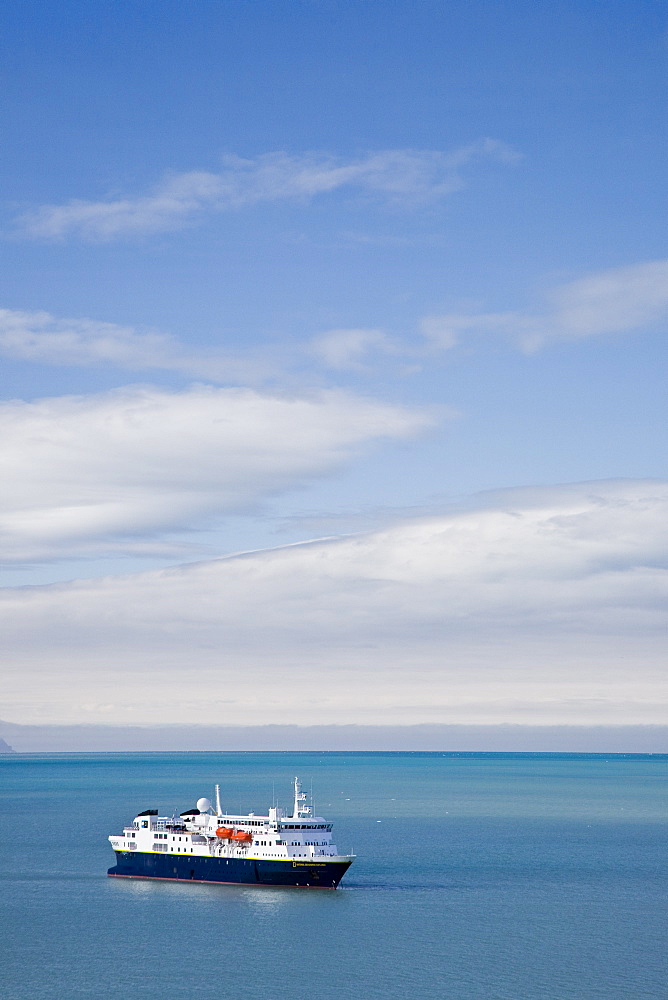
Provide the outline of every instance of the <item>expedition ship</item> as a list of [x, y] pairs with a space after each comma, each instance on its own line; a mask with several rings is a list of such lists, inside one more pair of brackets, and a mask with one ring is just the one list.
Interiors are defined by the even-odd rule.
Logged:
[[195, 808], [186, 810], [177, 817], [159, 816], [157, 810], [148, 809], [138, 814], [122, 834], [112, 835], [108, 838], [116, 854], [116, 865], [108, 870], [108, 876], [217, 883], [324, 888], [335, 889], [355, 857], [351, 854], [340, 855], [331, 840], [332, 825], [321, 817], [313, 816], [298, 779], [294, 780], [294, 809], [289, 816], [278, 806], [270, 808], [267, 815], [222, 813], [219, 788], [216, 784], [216, 807], [206, 798], [200, 798]]

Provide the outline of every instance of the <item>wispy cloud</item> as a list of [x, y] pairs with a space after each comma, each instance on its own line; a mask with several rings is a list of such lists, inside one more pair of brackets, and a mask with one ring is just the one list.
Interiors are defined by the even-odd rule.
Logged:
[[533, 352], [555, 340], [579, 340], [595, 336], [653, 329], [668, 322], [668, 260], [662, 259], [597, 272], [557, 287], [548, 292], [543, 310], [512, 311], [493, 313], [452, 313], [426, 318], [421, 328], [429, 342], [438, 349], [451, 349], [463, 336], [477, 333], [503, 335], [528, 352]]
[[106, 364], [134, 369], [153, 367], [173, 367], [173, 360], [180, 352], [178, 341], [169, 335], [151, 331], [141, 332], [131, 327], [89, 319], [59, 319], [44, 311], [29, 312], [16, 310], [0, 309], [0, 353], [13, 358], [47, 364], [84, 366]]
[[[5, 670], [12, 694], [8, 714], [17, 721], [197, 722], [202, 723], [332, 723], [503, 722], [592, 724], [668, 722], [668, 686], [665, 673], [666, 601], [668, 597], [668, 483], [617, 481], [496, 492], [458, 511], [414, 518], [374, 533], [303, 544], [156, 572], [0, 593]], [[316, 419], [316, 437], [328, 438], [321, 419], [301, 405], [284, 429], [299, 434]], [[186, 468], [183, 481], [202, 477], [198, 458]], [[160, 455], [145, 477], [166, 474]], [[253, 495], [258, 491], [253, 463], [248, 476]], [[280, 411], [265, 411], [265, 427]], [[326, 445], [327, 455], [350, 446]], [[164, 494], [165, 507], [173, 502], [173, 488]], [[136, 479], [140, 465], [134, 459], [129, 468]], [[231, 459], [222, 448], [219, 465]], [[132, 700], [117, 696], [131, 689]], [[263, 473], [263, 489], [272, 478]]]
[[262, 344], [257, 347], [232, 351], [192, 349], [170, 334], [86, 318], [58, 318], [47, 312], [0, 309], [0, 356], [47, 365], [62, 366], [116, 368], [128, 371], [173, 371], [188, 376], [226, 384], [265, 385], [280, 377], [283, 384], [304, 378], [304, 367], [322, 368], [340, 371], [369, 372], [377, 366], [379, 358], [411, 357], [403, 343], [376, 329], [337, 329], [320, 334], [305, 343]]
[[25, 236], [41, 239], [57, 239], [72, 235], [89, 240], [111, 240], [122, 237], [172, 230], [188, 224], [204, 212], [238, 209], [261, 202], [288, 200], [305, 203], [315, 197], [343, 189], [365, 193], [389, 202], [412, 204], [437, 199], [457, 191], [464, 185], [463, 170], [472, 161], [482, 157], [508, 163], [517, 162], [518, 154], [499, 140], [484, 139], [451, 152], [402, 150], [379, 151], [356, 160], [348, 160], [318, 153], [291, 155], [284, 152], [269, 153], [253, 159], [225, 156], [221, 172], [192, 171], [168, 176], [152, 192], [137, 197], [96, 201], [73, 200], [64, 205], [45, 205], [27, 213], [18, 220], [18, 230]]
[[503, 337], [529, 354], [554, 341], [577, 341], [596, 336], [648, 331], [668, 323], [668, 260], [657, 260], [594, 273], [547, 291], [544, 310], [493, 312], [461, 312], [426, 316], [417, 324], [420, 336], [393, 335], [380, 328], [357, 327], [328, 330], [300, 345], [266, 346], [254, 352], [199, 351], [188, 348], [175, 337], [168, 334], [86, 318], [62, 319], [43, 311], [0, 310], [0, 355], [44, 364], [82, 366], [113, 366], [132, 371], [162, 369], [208, 379], [258, 384], [303, 366], [304, 357], [326, 368], [339, 371], [369, 372], [388, 359], [399, 362], [403, 371], [413, 371], [435, 352], [451, 350], [463, 339], [477, 335]]
[[463, 341], [474, 336], [502, 337], [527, 353], [532, 353], [555, 341], [578, 341], [597, 336], [652, 331], [668, 324], [668, 260], [662, 259], [592, 273], [549, 290], [545, 295], [543, 310], [492, 312], [454, 312], [424, 316], [417, 325], [419, 336], [393, 336], [378, 328], [345, 329], [328, 331], [311, 339], [310, 353], [328, 368], [342, 370], [369, 371], [379, 367], [388, 358], [400, 359], [403, 371], [414, 372], [431, 356], [454, 348]]
[[187, 376], [228, 383], [264, 384], [279, 372], [286, 372], [287, 350], [279, 359], [277, 349], [268, 345], [255, 351], [192, 350], [171, 334], [86, 318], [58, 318], [47, 312], [0, 309], [0, 356], [47, 365], [82, 367], [113, 367], [129, 371], [161, 370], [179, 372]]
[[375, 364], [379, 355], [403, 353], [404, 349], [381, 330], [377, 329], [354, 328], [330, 330], [313, 338], [310, 344], [309, 352], [328, 368], [339, 370], [367, 371], [371, 363]]
[[0, 460], [3, 470], [3, 488], [0, 500], [0, 546], [7, 561], [19, 562], [116, 552], [143, 552], [166, 532], [193, 528], [209, 519], [251, 510], [273, 495], [300, 487], [352, 460], [360, 449], [377, 439], [411, 437], [434, 422], [428, 412], [388, 405], [343, 392], [322, 392], [308, 396], [276, 396], [245, 389], [219, 389], [200, 386], [178, 393], [147, 387], [132, 387], [101, 395], [47, 399], [32, 403], [17, 402], [0, 405]]

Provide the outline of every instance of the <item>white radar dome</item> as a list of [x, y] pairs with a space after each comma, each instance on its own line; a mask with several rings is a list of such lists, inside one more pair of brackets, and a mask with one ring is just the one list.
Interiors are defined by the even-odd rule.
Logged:
[[207, 798], [199, 798], [196, 804], [197, 808], [201, 813], [206, 812], [211, 808], [211, 801]]

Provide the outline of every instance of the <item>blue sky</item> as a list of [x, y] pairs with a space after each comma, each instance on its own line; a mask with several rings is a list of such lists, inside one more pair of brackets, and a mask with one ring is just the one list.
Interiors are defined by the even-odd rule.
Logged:
[[[292, 0], [247, 2], [61, 3], [6, 4], [3, 15], [3, 134], [0, 295], [1, 441], [6, 487], [0, 518], [5, 553], [1, 602], [8, 615], [10, 682], [0, 716], [19, 723], [300, 722], [383, 724], [417, 723], [658, 724], [668, 722], [660, 596], [666, 585], [665, 331], [668, 320], [666, 203], [668, 16], [661, 2], [570, 3]], [[209, 714], [183, 697], [198, 670], [218, 693]], [[143, 678], [135, 699], [112, 695], [119, 658]], [[323, 692], [306, 710], [298, 694], [311, 676]], [[237, 687], [236, 663], [263, 698], [260, 705]], [[150, 704], [158, 671], [165, 704]], [[504, 581], [503, 600], [489, 590], [495, 573]], [[225, 615], [234, 604], [246, 630]], [[369, 692], [387, 692], [371, 711]], [[248, 571], [257, 589], [238, 581]]]

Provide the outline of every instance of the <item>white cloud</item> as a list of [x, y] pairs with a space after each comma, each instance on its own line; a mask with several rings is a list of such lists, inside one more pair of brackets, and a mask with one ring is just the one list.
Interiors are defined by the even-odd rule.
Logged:
[[305, 357], [331, 369], [364, 372], [373, 369], [381, 356], [410, 357], [408, 348], [390, 337], [381, 330], [360, 328], [331, 330], [317, 336], [303, 346], [291, 345], [267, 345], [234, 353], [189, 351], [176, 337], [156, 331], [144, 331], [107, 322], [89, 319], [60, 319], [47, 312], [0, 309], [0, 356], [49, 365], [91, 367], [115, 367], [131, 371], [150, 369], [172, 371], [205, 379], [259, 385], [279, 374], [286, 380], [291, 367], [299, 370]]
[[657, 260], [625, 267], [612, 269], [590, 275], [556, 289], [550, 297], [554, 308], [554, 321], [544, 333], [538, 333], [544, 337], [558, 336], [572, 338], [586, 337], [599, 334], [623, 332], [653, 325], [668, 318], [668, 260]]
[[0, 309], [0, 356], [49, 365], [91, 367], [115, 367], [131, 371], [151, 369], [173, 371], [203, 379], [259, 385], [285, 369], [289, 359], [287, 349], [280, 353], [270, 346], [233, 354], [219, 351], [190, 351], [174, 336], [157, 331], [145, 330], [92, 319], [60, 319], [45, 311], [27, 311]]
[[393, 202], [410, 203], [439, 198], [463, 187], [462, 171], [474, 158], [485, 157], [512, 164], [520, 157], [505, 144], [493, 139], [484, 139], [449, 153], [434, 151], [392, 150], [372, 153], [358, 160], [347, 161], [323, 154], [311, 153], [298, 155], [276, 152], [249, 159], [232, 156], [223, 157], [223, 168], [219, 173], [194, 171], [169, 176], [149, 194], [133, 198], [98, 201], [74, 200], [65, 205], [46, 205], [24, 215], [19, 221], [19, 229], [25, 236], [52, 239], [74, 234], [86, 239], [108, 240], [123, 236], [172, 230], [188, 223], [200, 212], [238, 209], [264, 201], [291, 200], [306, 202], [314, 197], [342, 189], [358, 190]]
[[366, 371], [371, 355], [400, 353], [400, 348], [380, 329], [352, 328], [331, 330], [317, 336], [311, 341], [310, 352], [329, 368], [340, 370], [351, 370]]
[[440, 350], [449, 350], [458, 343], [460, 333], [467, 328], [466, 317], [453, 315], [446, 316], [427, 316], [422, 319], [420, 325], [421, 332], [433, 346]]
[[668, 482], [607, 482], [497, 493], [460, 512], [415, 519], [372, 534], [306, 544], [141, 575], [5, 592], [0, 599], [8, 698], [6, 716], [15, 721], [81, 722], [329, 723], [507, 722], [593, 724], [668, 723], [668, 682], [665, 669], [668, 584]]
[[17, 402], [0, 405], [0, 457], [4, 470], [0, 509], [0, 545], [7, 560], [33, 560], [59, 556], [140, 549], [158, 533], [194, 526], [199, 520], [249, 509], [273, 494], [298, 487], [350, 460], [360, 447], [377, 438], [396, 438], [414, 434], [432, 422], [428, 415], [340, 392], [323, 392], [306, 397], [274, 396], [243, 389], [220, 389], [200, 386], [177, 394], [149, 387], [132, 387], [99, 396], [54, 398], [31, 403]]
[[208, 379], [259, 384], [280, 373], [285, 376], [291, 367], [298, 368], [299, 351], [331, 369], [364, 372], [375, 368], [382, 357], [400, 359], [402, 367], [411, 362], [421, 363], [429, 352], [451, 350], [464, 336], [479, 334], [504, 336], [529, 353], [554, 340], [580, 340], [588, 337], [657, 329], [668, 322], [668, 259], [597, 272], [551, 290], [547, 295], [547, 307], [543, 312], [455, 313], [425, 316], [419, 325], [423, 340], [421, 346], [413, 339], [394, 337], [377, 328], [348, 328], [329, 330], [312, 338], [304, 347], [264, 348], [260, 351], [229, 354], [188, 350], [172, 335], [90, 319], [61, 319], [43, 311], [0, 310], [0, 355], [53, 365], [114, 366], [129, 370], [162, 369]]
[[8, 357], [48, 364], [82, 366], [108, 364], [134, 369], [149, 367], [174, 367], [175, 358], [179, 351], [178, 342], [170, 336], [155, 332], [140, 332], [133, 328], [89, 319], [59, 319], [44, 311], [34, 312], [0, 309], [0, 352]]
[[554, 340], [577, 340], [599, 335], [624, 333], [655, 328], [668, 322], [668, 260], [656, 260], [594, 273], [556, 288], [548, 292], [546, 307], [542, 312], [456, 313], [430, 317], [423, 321], [422, 332], [433, 345], [440, 349], [450, 349], [464, 334], [473, 333], [505, 335], [529, 353]]

